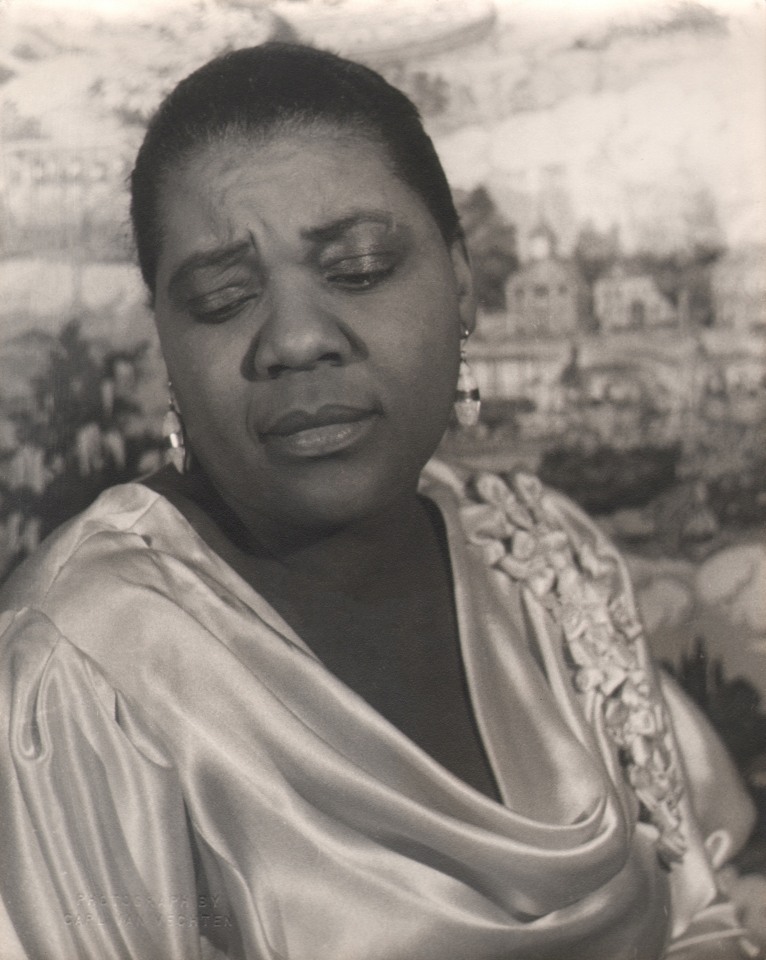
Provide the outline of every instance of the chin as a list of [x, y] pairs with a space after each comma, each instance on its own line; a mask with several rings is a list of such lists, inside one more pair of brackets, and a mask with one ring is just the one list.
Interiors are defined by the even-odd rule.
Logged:
[[361, 470], [357, 464], [320, 464], [310, 477], [293, 478], [284, 488], [280, 512], [295, 527], [301, 527], [316, 532], [331, 531], [370, 519], [385, 512], [404, 497], [416, 492], [421, 467], [391, 471], [391, 464], [384, 473], [370, 468]]

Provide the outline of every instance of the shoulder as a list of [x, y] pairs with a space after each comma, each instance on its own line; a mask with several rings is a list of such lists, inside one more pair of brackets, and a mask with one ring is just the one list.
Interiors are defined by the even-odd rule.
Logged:
[[97, 601], [99, 591], [111, 596], [115, 578], [127, 584], [157, 588], [157, 565], [169, 557], [181, 558], [194, 555], [198, 540], [188, 523], [163, 495], [139, 483], [129, 483], [109, 488], [86, 510], [57, 529], [14, 573], [0, 591], [0, 610], [39, 609], [55, 620], [57, 608], [75, 601], [81, 610], [87, 609], [86, 599]]
[[[529, 581], [529, 574], [549, 566], [563, 574], [565, 567], [577, 566], [585, 575], [604, 575], [608, 570], [616, 573], [621, 564], [618, 552], [589, 516], [565, 495], [545, 485], [530, 471], [516, 470], [505, 473], [458, 469], [439, 461], [431, 461], [424, 472], [423, 489], [438, 500], [450, 499], [458, 514], [463, 531], [470, 542], [483, 548], [483, 556], [489, 566], [499, 568], [514, 579]], [[527, 584], [539, 593], [541, 585], [535, 581]], [[546, 591], [553, 585], [546, 579]]]
[[278, 616], [200, 537], [186, 519], [164, 496], [135, 484], [110, 490], [89, 509], [49, 540], [8, 583], [0, 600], [0, 655], [13, 648], [44, 650], [56, 635], [81, 658], [100, 672], [115, 689], [145, 705], [185, 696], [178, 674], [186, 670], [184, 683], [195, 685], [194, 670], [200, 677], [215, 664], [223, 678], [238, 667], [237, 645], [244, 636], [266, 643], [278, 638], [301, 645]]
[[4, 610], [39, 605], [49, 593], [54, 584], [63, 577], [78, 576], [93, 555], [119, 554], [132, 543], [135, 547], [142, 543], [148, 545], [147, 530], [151, 525], [150, 515], [161, 497], [139, 483], [130, 483], [108, 489], [85, 511], [63, 525], [47, 538], [40, 548], [22, 564], [0, 591], [0, 609]]
[[128, 635], [148, 620], [158, 602], [182, 594], [186, 586], [176, 585], [173, 571], [184, 567], [167, 554], [162, 543], [175, 540], [180, 550], [184, 537], [190, 537], [184, 522], [161, 496], [139, 484], [128, 484], [108, 489], [90, 508], [57, 530], [36, 553], [25, 561], [0, 592], [0, 609], [4, 626], [2, 646], [8, 646], [11, 637], [23, 638], [26, 647], [45, 645], [58, 634], [96, 657], [100, 648]]
[[63, 526], [12, 577], [0, 595], [0, 704], [12, 714], [1, 722], [15, 724], [19, 730], [36, 730], [41, 712], [69, 723], [67, 718], [89, 716], [102, 718], [99, 730], [113, 726], [119, 698], [129, 698], [133, 706], [150, 704], [167, 693], [156, 684], [156, 658], [168, 647], [177, 657], [181, 641], [203, 631], [183, 610], [182, 598], [189, 590], [188, 563], [169, 554], [165, 548], [174, 537], [188, 537], [184, 522], [161, 496], [137, 484], [129, 484], [107, 490], [89, 509]]
[[[631, 651], [628, 659], [645, 669], [648, 652], [632, 587], [621, 554], [582, 509], [565, 496], [544, 485], [536, 476], [524, 470], [502, 474], [483, 472], [455, 474], [450, 482], [442, 472], [436, 482], [450, 487], [465, 538], [475, 547], [485, 566], [519, 585], [529, 601], [542, 606], [563, 633], [570, 656], [584, 677], [600, 673], [589, 669], [600, 659], [595, 650], [617, 652], [622, 660], [626, 643]], [[590, 633], [598, 638], [593, 651], [586, 656], [581, 640]]]

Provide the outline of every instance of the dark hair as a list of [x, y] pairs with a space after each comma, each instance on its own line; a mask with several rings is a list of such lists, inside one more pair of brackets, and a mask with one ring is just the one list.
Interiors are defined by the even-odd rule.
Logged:
[[182, 80], [162, 103], [148, 127], [131, 176], [131, 216], [140, 269], [148, 289], [154, 294], [157, 264], [162, 239], [160, 205], [164, 179], [196, 150], [231, 135], [263, 138], [319, 122], [357, 131], [383, 145], [395, 174], [421, 197], [448, 245], [461, 236], [459, 220], [444, 171], [413, 102], [374, 71], [330, 53], [294, 44], [271, 42], [255, 47], [237, 50], [214, 59]]

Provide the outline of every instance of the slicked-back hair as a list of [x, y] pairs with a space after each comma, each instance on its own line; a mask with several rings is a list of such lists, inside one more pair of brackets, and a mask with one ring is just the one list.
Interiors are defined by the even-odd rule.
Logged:
[[295, 44], [271, 42], [220, 55], [182, 80], [161, 104], [148, 127], [131, 176], [131, 216], [139, 266], [152, 298], [155, 292], [157, 267], [162, 241], [161, 193], [170, 176], [200, 150], [233, 137], [263, 142], [270, 138], [320, 124], [362, 135], [379, 144], [393, 172], [422, 199], [448, 245], [461, 237], [460, 223], [444, 171], [414, 103], [373, 70], [330, 53]]

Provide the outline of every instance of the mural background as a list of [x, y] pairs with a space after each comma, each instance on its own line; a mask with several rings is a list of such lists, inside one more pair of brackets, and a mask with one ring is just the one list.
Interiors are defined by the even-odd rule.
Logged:
[[150, 470], [162, 460], [159, 426], [166, 403], [162, 365], [131, 251], [124, 184], [147, 117], [174, 81], [221, 50], [274, 38], [301, 40], [365, 60], [417, 101], [457, 193], [478, 277], [482, 316], [468, 351], [484, 397], [482, 423], [472, 432], [448, 431], [442, 453], [449, 458], [497, 470], [531, 466], [590, 510], [626, 551], [657, 654], [673, 664], [727, 738], [762, 810], [766, 812], [766, 722], [758, 700], [766, 695], [766, 192], [766, 6], [759, 0], [563, 4], [529, 0], [203, 0], [120, 3], [116, 0], [0, 1], [0, 578], [61, 521], [87, 504], [104, 486]]

